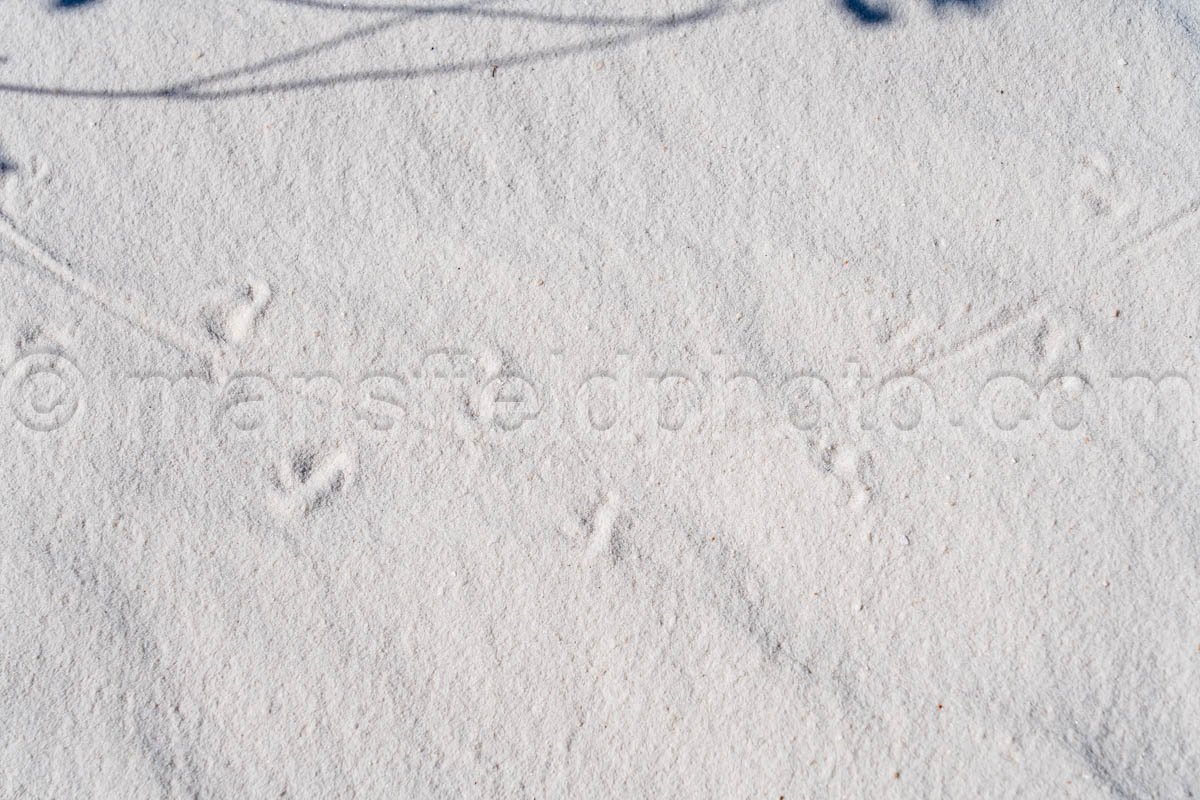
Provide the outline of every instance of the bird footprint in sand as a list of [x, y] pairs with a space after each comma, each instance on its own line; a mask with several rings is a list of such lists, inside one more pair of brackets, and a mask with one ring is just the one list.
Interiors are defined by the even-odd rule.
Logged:
[[39, 208], [49, 194], [50, 171], [45, 159], [36, 156], [32, 157], [27, 165], [20, 165], [7, 159], [0, 153], [0, 207], [14, 217], [20, 218]]
[[280, 517], [293, 518], [305, 516], [325, 504], [351, 483], [354, 471], [354, 460], [349, 452], [339, 449], [322, 453], [312, 448], [303, 448], [277, 463], [273, 482], [278, 492], [274, 500], [274, 510]]
[[270, 288], [265, 282], [249, 279], [234, 293], [217, 290], [212, 291], [201, 309], [200, 322], [205, 332], [211, 339], [219, 344], [241, 345], [249, 339], [271, 300]]

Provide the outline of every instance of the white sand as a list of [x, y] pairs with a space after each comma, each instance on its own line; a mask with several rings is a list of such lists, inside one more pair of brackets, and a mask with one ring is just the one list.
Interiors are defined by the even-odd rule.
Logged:
[[0, 798], [250, 797], [1193, 797], [1200, 792], [1200, 396], [1200, 6], [1193, 0], [1085, 4], [771, 1], [717, 3], [535, 0], [408, 7], [298, 0], [215, 3], [97, 0], [66, 8], [15, 0], [0, 3], [0, 473]]

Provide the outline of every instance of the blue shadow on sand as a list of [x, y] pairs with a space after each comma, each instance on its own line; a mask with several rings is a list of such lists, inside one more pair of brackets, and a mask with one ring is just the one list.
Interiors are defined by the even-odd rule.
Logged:
[[[839, 0], [842, 9], [850, 15], [861, 25], [870, 27], [884, 25], [893, 22], [893, 16], [885, 0]], [[960, 7], [975, 11], [983, 11], [990, 4], [991, 0], [928, 0], [936, 12], [952, 6]]]

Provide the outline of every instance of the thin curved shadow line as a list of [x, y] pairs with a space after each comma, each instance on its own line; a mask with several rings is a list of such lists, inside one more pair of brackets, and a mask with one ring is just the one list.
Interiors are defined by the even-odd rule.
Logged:
[[283, 53], [240, 67], [232, 68], [174, 84], [170, 88], [180, 92], [209, 84], [254, 74], [282, 65], [303, 60], [359, 39], [369, 37], [412, 20], [413, 17], [405, 16], [354, 29], [314, 44]]
[[[333, 87], [356, 83], [408, 80], [497, 68], [519, 66], [627, 45], [640, 40], [652, 38], [673, 30], [712, 20], [729, 14], [728, 0], [713, 0], [708, 5], [684, 15], [656, 18], [627, 32], [589, 39], [584, 42], [545, 48], [522, 54], [496, 58], [467, 60], [445, 65], [353, 71], [320, 77], [278, 81], [243, 87], [196, 90], [200, 86], [260, 72], [273, 67], [298, 61], [358, 39], [375, 35], [397, 25], [426, 15], [418, 9], [399, 12], [399, 16], [341, 34], [330, 39], [244, 66], [156, 88], [140, 89], [90, 89], [71, 87], [51, 87], [13, 83], [0, 83], [0, 93], [19, 94], [60, 99], [149, 100], [209, 102]], [[751, 0], [740, 7], [740, 14], [781, 0]], [[467, 6], [442, 7], [463, 9]]]
[[642, 26], [657, 24], [671, 18], [653, 15], [558, 15], [526, 10], [481, 8], [473, 4], [462, 4], [446, 6], [369, 4], [329, 2], [325, 0], [270, 0], [275, 3], [319, 10], [346, 13], [406, 13], [422, 16], [469, 16], [535, 22], [551, 25], [593, 27]]
[[[233, 68], [175, 84], [173, 88], [183, 90], [257, 73], [288, 63], [301, 60], [361, 38], [366, 38], [417, 18], [436, 14], [463, 15], [497, 18], [512, 18], [527, 21], [550, 21], [558, 24], [602, 27], [599, 23], [577, 21], [585, 18], [553, 18], [547, 15], [538, 15], [484, 8], [488, 4], [498, 0], [483, 0], [485, 2], [447, 7], [407, 6], [390, 13], [389, 19], [349, 31], [321, 42], [267, 58], [242, 67]], [[617, 18], [588, 17], [588, 20], [612, 19], [614, 24], [645, 26], [664, 23], [673, 18], [644, 16]], [[283, 4], [321, 5], [314, 0], [272, 0]]]
[[[279, 54], [241, 67], [232, 68], [171, 85], [173, 89], [184, 90], [265, 71], [274, 67], [303, 60], [361, 38], [367, 38], [416, 19], [422, 15], [416, 10], [409, 9], [393, 14], [386, 20], [354, 29], [322, 41]], [[473, 7], [480, 8], [487, 3], [495, 2], [498, 0], [484, 0]]]

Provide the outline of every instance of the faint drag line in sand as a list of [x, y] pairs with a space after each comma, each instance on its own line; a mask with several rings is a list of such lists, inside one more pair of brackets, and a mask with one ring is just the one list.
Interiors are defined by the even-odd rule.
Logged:
[[[1193, 223], [1198, 219], [1197, 214], [1200, 210], [1200, 198], [1196, 198], [1186, 205], [1167, 215], [1152, 225], [1142, 233], [1119, 245], [1103, 260], [1107, 260], [1121, 256], [1154, 240], [1168, 234], [1191, 217]], [[1184, 230], [1188, 225], [1184, 224]]]
[[957, 357], [966, 355], [1001, 338], [1022, 325], [1038, 310], [1043, 300], [1037, 296], [1032, 296], [1011, 305], [1001, 307], [992, 319], [979, 328], [938, 351], [922, 358], [917, 359], [906, 366], [895, 369], [886, 377], [874, 385], [873, 389], [878, 389], [892, 377], [909, 375], [938, 366]]
[[38, 266], [41, 270], [70, 291], [87, 299], [111, 315], [128, 323], [145, 335], [199, 362], [209, 370], [215, 365], [222, 354], [194, 337], [184, 330], [145, 313], [132, 304], [106, 292], [74, 271], [69, 264], [23, 233], [7, 215], [0, 211], [0, 233]]
[[[916, 360], [891, 372], [890, 377], [914, 374], [967, 354], [1002, 337], [1026, 322], [1042, 304], [1041, 297], [1033, 296], [1009, 306], [1001, 308], [991, 320], [978, 329], [937, 352]], [[1166, 215], [1142, 232], [1119, 244], [1106, 254], [1091, 261], [1090, 268], [1098, 268], [1162, 237], [1195, 225], [1200, 219], [1200, 197]], [[873, 386], [877, 390], [886, 382], [886, 378]]]

